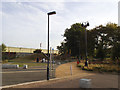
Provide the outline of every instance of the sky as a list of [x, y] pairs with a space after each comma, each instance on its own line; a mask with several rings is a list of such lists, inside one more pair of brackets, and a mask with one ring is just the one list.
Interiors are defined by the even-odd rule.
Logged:
[[88, 21], [90, 24], [90, 26], [86, 29], [91, 29], [102, 24], [102, 25], [106, 25], [109, 22], [116, 23], [117, 25], [118, 21], [118, 0], [108, 0], [110, 1], [99, 0], [98, 2], [91, 0], [91, 2], [87, 0], [83, 1], [74, 0], [66, 1], [66, 2], [63, 0], [60, 2], [51, 2], [48, 0], [46, 2], [42, 1], [40, 2], [37, 0], [33, 1], [35, 2], [29, 1], [22, 1], [16, 0], [18, 1], [11, 0], [14, 2], [9, 2], [9, 0], [5, 0], [7, 1], [2, 2], [2, 7], [0, 4], [0, 13], [1, 17], [0, 18], [2, 25], [0, 24], [2, 27], [2, 31], [0, 31], [1, 34], [2, 32], [2, 36], [0, 40], [3, 43], [7, 46], [17, 47], [34, 48], [40, 48], [40, 43], [42, 43], [42, 49], [47, 49], [47, 45], [48, 23], [48, 18], [47, 13], [51, 11], [56, 11], [56, 14], [54, 15], [50, 15], [50, 47], [56, 49], [56, 48], [64, 39], [63, 35], [66, 28], [70, 28], [71, 25], [75, 23], [80, 23]]

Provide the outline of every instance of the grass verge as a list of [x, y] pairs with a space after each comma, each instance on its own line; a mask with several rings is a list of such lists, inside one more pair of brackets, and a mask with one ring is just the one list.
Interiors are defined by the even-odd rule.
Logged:
[[89, 64], [88, 67], [84, 66], [84, 63], [79, 63], [81, 64], [77, 65], [79, 67], [83, 70], [91, 71], [102, 72], [116, 72], [116, 73], [120, 72], [120, 66], [116, 65], [102, 64]]
[[48, 64], [44, 63], [33, 63], [35, 62], [31, 63], [21, 63], [15, 62], [10, 64], [17, 64], [21, 67], [23, 67], [23, 65], [28, 65], [29, 67], [34, 66], [46, 66]]

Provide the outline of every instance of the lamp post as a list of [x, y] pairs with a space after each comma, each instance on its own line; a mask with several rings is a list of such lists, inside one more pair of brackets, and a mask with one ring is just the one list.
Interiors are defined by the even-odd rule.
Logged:
[[80, 41], [77, 41], [79, 50], [78, 55], [78, 60], [80, 63]]
[[49, 15], [52, 15], [57, 13], [54, 11], [52, 12], [47, 13], [48, 17], [48, 56], [47, 69], [47, 80], [49, 80], [49, 62], [50, 58], [49, 53]]
[[87, 60], [88, 62], [87, 57], [87, 36], [86, 27], [89, 26], [89, 22], [85, 22], [80, 25], [83, 27], [85, 27], [85, 60], [86, 58], [85, 66], [88, 66], [88, 64]]

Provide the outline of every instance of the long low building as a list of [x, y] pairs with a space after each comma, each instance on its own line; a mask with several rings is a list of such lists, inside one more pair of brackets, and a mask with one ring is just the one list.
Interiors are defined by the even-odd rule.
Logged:
[[[16, 47], [6, 47], [6, 51], [4, 52], [10, 52], [23, 53], [32, 53], [37, 49], [32, 48], [28, 48]], [[47, 49], [41, 49], [43, 53], [47, 54], [48, 50], [47, 52]], [[54, 50], [53, 52], [54, 54], [58, 54], [58, 50]]]

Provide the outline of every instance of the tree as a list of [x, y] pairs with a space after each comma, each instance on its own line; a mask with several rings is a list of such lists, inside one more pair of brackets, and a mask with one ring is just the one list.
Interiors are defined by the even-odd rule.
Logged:
[[61, 46], [57, 46], [58, 51], [59, 49], [59, 54], [62, 55], [64, 55], [66, 53], [66, 49], [64, 41], [63, 43], [62, 41]]
[[112, 52], [111, 50], [114, 50], [113, 52], [116, 52], [117, 54], [117, 50], [115, 50], [114, 49], [114, 47], [118, 44], [115, 44], [119, 42], [118, 38], [119, 40], [118, 36], [119, 38], [120, 36], [119, 37], [120, 33], [117, 31], [120, 31], [120, 30], [116, 29], [118, 28], [116, 24], [112, 23], [109, 23], [105, 26], [101, 25], [96, 27], [90, 31], [95, 32], [94, 36], [95, 38], [94, 37], [95, 41], [95, 49], [97, 50], [97, 55], [95, 56], [99, 57], [100, 55], [98, 53], [103, 52], [103, 55], [101, 53], [101, 56], [105, 56], [103, 57], [105, 58], [106, 57], [110, 57], [111, 54], [112, 56], [112, 57], [116, 54], [113, 55], [112, 53], [110, 54], [108, 53]]
[[117, 30], [115, 30], [112, 44], [112, 52], [111, 50], [112, 53], [111, 54], [112, 60], [115, 60], [113, 61], [118, 60], [120, 59], [120, 27], [118, 27]]
[[114, 60], [114, 61], [119, 59], [120, 57], [120, 44], [116, 44], [118, 43], [114, 44], [113, 48], [112, 49], [112, 56], [111, 54], [112, 60]]
[[[109, 57], [110, 59], [110, 56], [113, 60], [115, 59], [119, 59], [120, 57], [120, 47], [119, 49], [120, 45], [120, 27], [116, 26], [118, 25], [114, 23], [107, 23], [107, 25], [103, 26], [104, 25], [100, 25], [90, 30], [87, 30], [87, 46], [88, 56], [91, 57], [96, 57], [101, 59], [99, 60], [104, 60], [104, 58]], [[65, 42], [60, 45], [62, 46], [58, 46], [59, 51], [63, 54], [65, 54], [65, 52], [67, 52], [71, 51], [71, 55], [74, 56], [80, 56], [84, 57], [85, 55], [85, 28], [80, 26], [82, 25], [80, 23], [76, 23], [74, 24], [70, 26], [72, 27], [66, 29], [65, 32], [63, 36], [65, 37], [64, 41]]]
[[2, 48], [2, 51], [6, 51], [6, 46], [3, 42], [1, 46], [0, 44], [0, 48]]
[[95, 47], [96, 39], [95, 41], [96, 35], [96, 31], [94, 30], [88, 30], [87, 33], [87, 46], [88, 56], [91, 57], [95, 57]]
[[65, 31], [64, 35], [65, 39], [65, 46], [66, 46], [68, 51], [71, 50], [71, 55], [73, 56], [77, 56], [81, 55], [84, 56], [85, 54], [85, 33], [84, 35], [85, 28], [82, 27], [80, 23], [75, 23], [77, 24], [73, 24], [69, 30], [68, 27]]
[[[64, 42], [64, 44], [62, 41], [61, 46], [59, 46], [57, 47], [60, 53], [64, 54], [69, 53], [71, 54], [71, 56], [81, 57], [85, 57], [85, 27], [82, 27], [80, 23], [76, 23], [72, 25], [71, 26], [68, 30], [68, 27], [65, 31], [65, 32], [63, 36], [65, 37]], [[88, 47], [88, 52], [89, 54], [87, 55], [92, 56], [94, 55], [93, 51], [94, 53], [94, 45], [95, 47], [94, 43], [95, 45], [94, 37], [94, 33], [92, 31], [88, 31], [87, 29], [88, 37], [88, 41], [87, 41], [89, 46]]]
[[103, 50], [103, 46], [101, 45], [100, 44], [97, 50], [96, 57], [96, 58], [101, 59], [99, 60], [103, 61], [105, 57], [105, 51]]
[[37, 49], [33, 52], [36, 53], [41, 53], [43, 51], [41, 49]]

